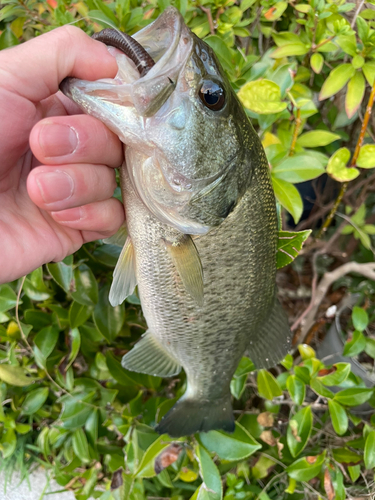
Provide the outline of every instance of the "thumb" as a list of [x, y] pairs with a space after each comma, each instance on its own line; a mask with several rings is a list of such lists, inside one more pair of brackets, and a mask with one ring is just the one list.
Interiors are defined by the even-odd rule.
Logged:
[[35, 103], [40, 101], [57, 92], [59, 88], [59, 84], [65, 77], [70, 76], [88, 80], [95, 80], [101, 78], [112, 77], [116, 74], [117, 68], [115, 58], [111, 56], [105, 45], [92, 39], [78, 28], [71, 26], [64, 26], [15, 47], [0, 52], [1, 86], [6, 89]]

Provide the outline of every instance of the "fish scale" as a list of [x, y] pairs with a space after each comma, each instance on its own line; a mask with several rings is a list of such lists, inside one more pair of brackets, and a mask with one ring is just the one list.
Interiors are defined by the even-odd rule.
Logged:
[[122, 366], [129, 370], [165, 377], [177, 375], [183, 369], [187, 376], [186, 392], [156, 426], [156, 431], [177, 437], [214, 429], [235, 430], [231, 403], [230, 382], [241, 358], [246, 352], [257, 367], [270, 367], [283, 358], [289, 349], [291, 335], [287, 318], [277, 298], [275, 287], [277, 231], [276, 207], [267, 161], [262, 145], [211, 48], [192, 34], [175, 8], [169, 6], [158, 19], [134, 36], [156, 62], [144, 76], [137, 77], [132, 63], [124, 56], [117, 56], [119, 72], [115, 80], [88, 82], [72, 79], [65, 80], [60, 88], [85, 111], [103, 121], [125, 144], [125, 162], [119, 170], [126, 215], [128, 236], [115, 269], [110, 295], [111, 305], [118, 305], [132, 292], [137, 283], [143, 312], [148, 326], [147, 332], [122, 360]]

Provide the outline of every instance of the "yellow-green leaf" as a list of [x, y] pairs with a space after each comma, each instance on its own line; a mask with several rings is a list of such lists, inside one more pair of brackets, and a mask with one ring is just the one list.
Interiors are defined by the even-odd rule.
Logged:
[[375, 61], [371, 61], [367, 62], [363, 65], [362, 70], [364, 74], [366, 79], [370, 86], [373, 86], [375, 79]]
[[294, 185], [288, 182], [277, 178], [272, 176], [272, 181], [275, 194], [278, 200], [283, 207], [291, 214], [293, 218], [295, 223], [297, 224], [302, 214], [303, 208], [303, 204], [302, 199], [298, 191]]
[[339, 139], [340, 139], [340, 135], [328, 131], [322, 130], [316, 130], [314, 131], [310, 131], [305, 133], [298, 137], [297, 144], [305, 148], [312, 148], [325, 146]]
[[264, 79], [250, 82], [244, 85], [238, 92], [238, 96], [244, 106], [248, 109], [256, 113], [263, 114], [272, 114], [280, 112], [287, 108], [287, 103], [282, 102], [280, 88], [277, 84], [269, 80]]
[[346, 165], [350, 158], [350, 151], [346, 148], [341, 148], [333, 154], [329, 160], [327, 167], [327, 172], [331, 177], [340, 182], [345, 182], [350, 181], [358, 177], [359, 173], [358, 169], [352, 167], [348, 169]]
[[338, 66], [332, 70], [323, 85], [319, 96], [319, 100], [323, 100], [334, 95], [338, 92], [345, 86], [349, 79], [353, 77], [355, 70], [351, 64], [347, 63]]
[[259, 394], [266, 399], [271, 400], [277, 397], [282, 395], [282, 391], [278, 383], [271, 373], [264, 369], [258, 370], [257, 381], [257, 385]]
[[371, 144], [367, 144], [363, 146], [362, 146], [360, 150], [356, 165], [362, 168], [367, 168], [365, 169], [374, 168], [375, 166], [375, 145]]
[[319, 53], [315, 53], [311, 56], [310, 63], [311, 67], [316, 74], [319, 74], [321, 71], [323, 67], [324, 61], [324, 57]]
[[0, 380], [1, 380], [10, 385], [21, 387], [29, 385], [35, 382], [36, 379], [27, 377], [23, 368], [19, 366], [15, 366], [7, 364], [0, 364]]
[[354, 115], [361, 103], [363, 99], [365, 90], [365, 81], [364, 77], [362, 73], [357, 71], [354, 75], [349, 81], [345, 101], [345, 108], [348, 118], [350, 118]]
[[311, 234], [311, 230], [304, 231], [298, 232], [293, 232], [279, 231], [278, 240], [277, 263], [277, 268], [279, 269], [287, 265], [293, 261], [297, 256], [307, 238]]
[[366, 468], [367, 469], [373, 469], [375, 466], [375, 431], [373, 430], [367, 435], [366, 439], [364, 453], [364, 460]]

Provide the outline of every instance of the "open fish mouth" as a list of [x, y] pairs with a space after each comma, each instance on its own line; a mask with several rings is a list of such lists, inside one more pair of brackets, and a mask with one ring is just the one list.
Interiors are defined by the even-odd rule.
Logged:
[[[154, 22], [131, 37], [119, 31], [112, 29], [107, 29], [94, 35], [95, 39], [120, 49], [126, 55], [116, 54], [119, 70], [115, 79], [104, 79], [93, 82], [83, 81], [72, 78], [67, 78], [61, 82], [60, 87], [63, 93], [77, 102], [80, 90], [88, 96], [98, 98], [103, 101], [124, 105], [134, 106], [138, 115], [144, 117], [153, 116], [174, 91], [178, 76], [192, 48], [192, 38], [185, 25], [182, 17], [176, 9], [168, 8]], [[86, 104], [87, 112], [91, 109]]]

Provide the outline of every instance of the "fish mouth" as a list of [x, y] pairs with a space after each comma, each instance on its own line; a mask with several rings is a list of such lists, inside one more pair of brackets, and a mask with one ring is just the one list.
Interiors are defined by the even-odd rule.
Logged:
[[[155, 21], [135, 34], [132, 38], [138, 43], [155, 63], [142, 76], [136, 68], [136, 62], [126, 55], [117, 53], [116, 58], [118, 66], [118, 73], [114, 79], [104, 79], [91, 82], [68, 77], [60, 83], [60, 90], [91, 114], [95, 115], [95, 108], [87, 101], [92, 97], [93, 102], [98, 101], [130, 107], [134, 107], [139, 117], [149, 117], [154, 115], [168, 99], [174, 90], [179, 75], [192, 49], [193, 39], [179, 11], [173, 7], [168, 7]], [[109, 120], [105, 120], [105, 116], [96, 114], [98, 118], [103, 120], [113, 131]], [[110, 109], [106, 107], [106, 113], [110, 113]]]

